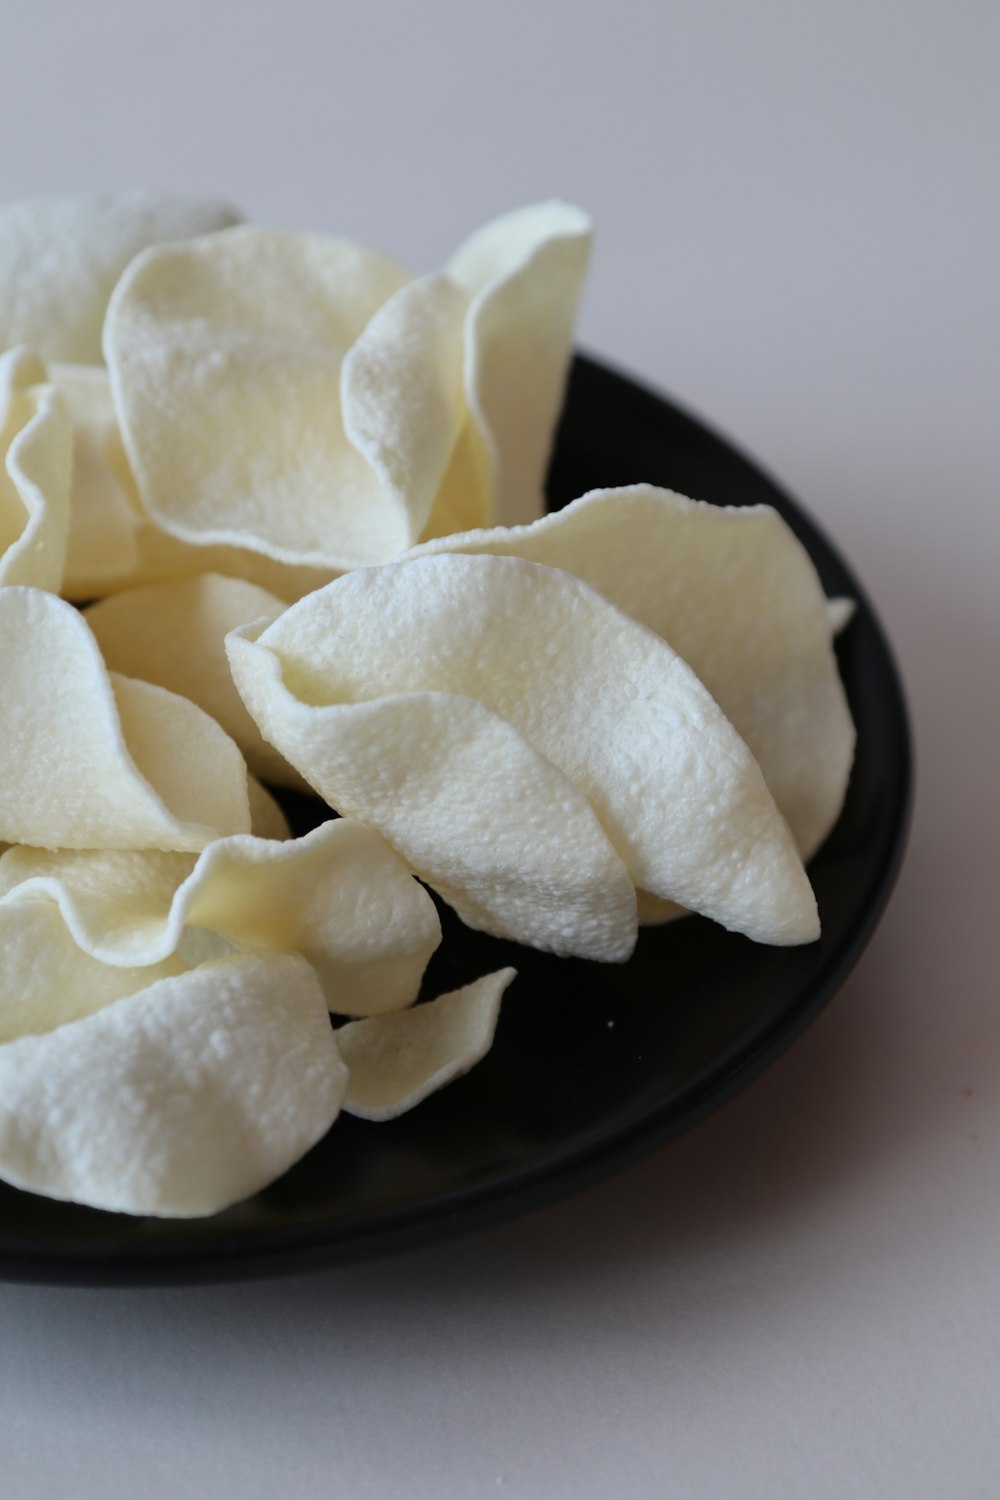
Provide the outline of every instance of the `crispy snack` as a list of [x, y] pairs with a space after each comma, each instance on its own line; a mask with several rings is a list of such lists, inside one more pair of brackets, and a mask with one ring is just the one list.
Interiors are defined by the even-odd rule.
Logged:
[[[424, 1004], [414, 1003], [442, 930], [424, 879], [470, 926], [563, 955], [620, 962], [631, 954], [639, 925], [694, 909], [762, 943], [810, 943], [820, 926], [804, 865], [840, 814], [855, 741], [830, 642], [849, 617], [849, 601], [826, 601], [807, 554], [772, 510], [713, 508], [647, 485], [595, 492], [542, 519], [544, 478], [563, 391], [592, 228], [582, 211], [557, 201], [518, 210], [478, 229], [437, 272], [416, 279], [387, 257], [347, 240], [237, 225], [222, 205], [132, 194], [44, 200], [0, 209], [0, 351], [0, 368], [0, 950], [0, 1178], [33, 1191], [113, 1210], [173, 1216], [211, 1214], [267, 1185], [322, 1136], [342, 1107], [366, 1120], [391, 1120], [473, 1066], [491, 1047], [509, 967]], [[298, 839], [260, 779], [315, 789], [343, 816]]]
[[170, 240], [184, 239], [233, 224], [237, 216], [228, 206], [215, 202], [134, 191], [108, 196], [81, 194], [31, 199], [0, 206], [0, 288], [7, 294], [0, 298], [0, 347], [27, 343], [45, 360], [97, 365], [101, 360], [101, 333], [106, 308], [114, 285], [132, 258], [147, 246]]
[[122, 442], [106, 369], [64, 364], [51, 366], [49, 375], [68, 406], [73, 426], [73, 465], [70, 498], [70, 527], [66, 565], [61, 592], [66, 598], [83, 603], [136, 586], [194, 577], [204, 572], [215, 572], [257, 584], [284, 600], [293, 600], [332, 580], [337, 570], [296, 567], [244, 549], [219, 545], [192, 545], [162, 531], [143, 510]]
[[251, 771], [268, 782], [303, 789], [303, 782], [274, 749], [266, 744], [246, 710], [233, 683], [224, 646], [225, 635], [239, 625], [262, 619], [275, 619], [286, 607], [283, 600], [249, 582], [204, 572], [193, 577], [126, 590], [91, 607], [84, 614], [110, 670], [159, 685], [191, 700], [214, 718], [239, 747]]
[[449, 901], [469, 925], [559, 952], [616, 960], [627, 956], [635, 940], [634, 886], [680, 903], [760, 941], [783, 944], [813, 941], [819, 933], [814, 897], [788, 829], [749, 750], [694, 673], [666, 643], [574, 576], [521, 558], [446, 555], [415, 559], [350, 574], [303, 600], [266, 628], [245, 627], [226, 640], [237, 686], [264, 733], [332, 806], [379, 829], [415, 871]]
[[645, 484], [593, 492], [529, 526], [472, 533], [429, 542], [410, 555], [449, 553], [518, 557], [564, 570], [588, 582], [621, 609], [668, 641], [699, 677], [752, 752], [805, 860], [813, 856], [840, 814], [853, 758], [854, 730], [831, 644], [831, 633], [843, 611], [830, 611], [812, 561], [788, 526], [771, 507], [716, 507]]
[[590, 224], [580, 210], [549, 203], [508, 216], [482, 229], [454, 254], [446, 272], [412, 280], [391, 260], [346, 240], [241, 226], [179, 244], [153, 247], [134, 259], [114, 291], [105, 325], [104, 344], [121, 432], [142, 507], [155, 526], [182, 544], [246, 549], [278, 565], [337, 572], [393, 558], [428, 534], [540, 511], [544, 475], [571, 349], [573, 323], [588, 255]]
[[215, 721], [189, 701], [156, 686], [108, 673], [93, 635], [78, 612], [52, 594], [34, 588], [0, 587], [0, 697], [5, 709], [4, 733], [0, 737], [0, 841], [52, 848], [147, 849], [198, 851], [221, 835], [251, 830], [246, 768], [238, 749]]
[[[329, 1129], [339, 1110], [347, 1082], [318, 982], [310, 966], [298, 955], [271, 952], [231, 957], [160, 979], [80, 1017], [77, 1010], [96, 961], [64, 942], [39, 981], [57, 976], [70, 1003], [66, 1013], [38, 1011], [50, 1027], [0, 1044], [0, 1176], [17, 1187], [120, 1212], [181, 1217], [211, 1214], [261, 1189], [287, 1169]], [[0, 909], [0, 925], [9, 943], [11, 925], [23, 921], [33, 933], [32, 952], [46, 952], [60, 920], [55, 906], [28, 901]], [[18, 1001], [31, 981], [31, 966], [10, 976], [6, 964], [0, 972], [0, 1016], [12, 992]], [[137, 971], [112, 970], [125, 991]]]
[[31, 352], [20, 347], [0, 356], [0, 586], [13, 584], [28, 585], [57, 591], [62, 581], [68, 538], [72, 432], [69, 415], [57, 392], [48, 384], [45, 368]]
[[179, 853], [108, 851], [54, 851], [16, 847], [0, 857], [0, 907], [27, 900], [54, 900], [76, 944], [104, 966], [139, 966], [162, 962], [180, 950], [186, 928], [211, 932], [242, 951], [275, 949], [301, 953], [314, 968], [330, 1009], [341, 1014], [364, 1016], [408, 1006], [416, 999], [426, 964], [441, 940], [440, 925], [433, 902], [379, 835], [357, 823], [338, 819], [321, 825], [303, 838], [277, 843], [245, 835], [216, 840], [197, 857]]
[[588, 216], [575, 206], [555, 201], [516, 210], [483, 226], [458, 248], [447, 263], [447, 271], [471, 296], [466, 322], [465, 361], [466, 399], [474, 432], [485, 463], [492, 516], [509, 526], [532, 520], [544, 510], [543, 486], [570, 358], [578, 304], [589, 260], [593, 226]]
[[483, 977], [467, 986], [409, 1010], [349, 1023], [336, 1031], [338, 1047], [350, 1074], [343, 1107], [346, 1112], [374, 1122], [395, 1118], [468, 1071], [486, 1055], [492, 1045], [503, 995], [517, 974], [511, 967]]

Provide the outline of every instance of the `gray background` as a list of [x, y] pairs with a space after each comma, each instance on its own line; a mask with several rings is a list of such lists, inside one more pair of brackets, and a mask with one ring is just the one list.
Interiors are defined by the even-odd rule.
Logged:
[[996, 155], [1000, 12], [995, 0], [617, 4], [375, 4], [47, 3], [7, 0], [3, 23], [1, 196], [132, 185], [226, 194], [259, 220], [349, 233], [426, 269], [472, 226], [510, 206], [558, 193], [593, 211], [601, 230], [580, 331], [584, 345], [681, 397], [755, 452], [797, 492], [853, 561], [881, 609], [909, 682], [920, 753], [920, 796], [909, 858], [894, 904], [863, 963], [824, 1019], [747, 1095], [692, 1136], [618, 1179], [500, 1231], [384, 1263], [250, 1287], [134, 1292], [0, 1288], [0, 1476], [11, 1500], [205, 1496], [554, 1497], [995, 1497], [1000, 1451], [1000, 1016], [997, 967], [998, 360]]

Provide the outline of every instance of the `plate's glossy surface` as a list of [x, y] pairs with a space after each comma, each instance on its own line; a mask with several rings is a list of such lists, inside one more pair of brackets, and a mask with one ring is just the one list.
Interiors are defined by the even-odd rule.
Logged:
[[[188, 1221], [135, 1219], [44, 1200], [0, 1185], [0, 1277], [67, 1283], [118, 1284], [211, 1280], [292, 1271], [418, 1244], [522, 1212], [619, 1168], [695, 1123], [749, 1081], [808, 1024], [845, 978], [878, 920], [902, 854], [910, 795], [911, 758], [904, 702], [888, 646], [851, 573], [807, 518], [764, 474], [703, 426], [661, 399], [589, 360], [576, 360], [549, 486], [555, 506], [597, 486], [648, 481], [717, 503], [770, 503], [780, 510], [808, 547], [829, 594], [848, 594], [859, 601], [858, 613], [837, 648], [859, 735], [857, 762], [842, 820], [810, 869], [824, 925], [820, 943], [794, 950], [762, 948], [698, 918], [643, 932], [634, 958], [623, 967], [559, 960], [470, 932], [445, 912], [445, 940], [430, 967], [425, 990], [437, 994], [503, 964], [515, 963], [521, 975], [506, 997], [494, 1050], [471, 1074], [395, 1122], [376, 1126], [345, 1117], [305, 1159], [264, 1193], [211, 1219]], [[312, 804], [298, 798], [293, 813], [300, 829], [312, 819]]]

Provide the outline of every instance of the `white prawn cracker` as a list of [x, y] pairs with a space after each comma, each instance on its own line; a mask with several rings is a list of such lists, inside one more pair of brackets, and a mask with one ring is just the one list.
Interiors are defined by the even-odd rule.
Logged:
[[105, 345], [122, 435], [144, 508], [163, 530], [184, 541], [245, 547], [286, 563], [339, 569], [393, 556], [417, 540], [429, 513], [461, 421], [461, 295], [444, 277], [414, 284], [394, 262], [349, 241], [263, 229], [238, 228], [202, 240], [151, 250], [135, 260], [115, 290], [105, 329]]
[[72, 433], [69, 413], [48, 379], [43, 364], [25, 348], [17, 348], [0, 355], [0, 586], [21, 584], [58, 592], [63, 578], [68, 539]]
[[107, 371], [96, 366], [51, 365], [48, 374], [68, 406], [73, 428], [73, 463], [70, 496], [70, 526], [62, 594], [73, 601], [86, 602], [130, 588], [213, 572], [255, 583], [285, 600], [293, 600], [332, 580], [338, 570], [295, 567], [244, 549], [219, 545], [192, 545], [162, 531], [143, 510], [121, 439]]
[[80, 949], [54, 902], [34, 899], [9, 900], [0, 903], [0, 950], [4, 956], [0, 969], [0, 1044], [23, 1035], [43, 1033], [85, 1017], [163, 978], [186, 972], [187, 964], [174, 953], [151, 965], [112, 967]]
[[689, 907], [759, 941], [794, 945], [819, 936], [815, 899], [789, 831], [749, 750], [694, 673], [667, 644], [572, 575], [521, 558], [449, 555], [424, 557], [350, 574], [299, 603], [268, 628], [236, 631], [227, 640], [237, 686], [264, 733], [333, 807], [380, 830], [407, 862], [473, 926], [561, 953], [617, 959], [628, 956], [636, 932], [635, 886]]
[[112, 848], [198, 851], [219, 835], [250, 832], [250, 814], [246, 767], [237, 747], [212, 719], [192, 703], [157, 686], [107, 673], [95, 639], [77, 610], [50, 593], [30, 588], [0, 588], [0, 701], [4, 706], [4, 732], [0, 739], [0, 841], [54, 848]]
[[238, 745], [250, 769], [265, 781], [302, 788], [302, 782], [280, 755], [263, 741], [234, 686], [223, 642], [228, 631], [255, 620], [276, 618], [286, 606], [283, 600], [249, 582], [205, 572], [194, 577], [125, 590], [91, 607], [84, 614], [110, 670], [157, 684], [189, 699], [213, 717]]
[[[563, 395], [580, 295], [588, 264], [593, 227], [587, 215], [574, 206], [555, 201], [519, 209], [485, 225], [466, 240], [449, 259], [446, 270], [469, 294], [465, 341], [465, 382], [472, 446], [484, 468], [492, 515], [507, 525], [533, 520], [543, 510], [543, 483]], [[472, 463], [467, 468], [466, 483], [475, 482]]]
[[585, 580], [620, 608], [667, 640], [700, 678], [757, 759], [771, 793], [790, 826], [804, 859], [809, 859], [829, 833], [843, 806], [856, 737], [832, 648], [829, 605], [809, 556], [780, 515], [769, 507], [715, 507], [646, 484], [617, 489], [595, 491], [530, 526], [472, 533], [427, 543], [411, 556], [444, 551], [517, 557], [559, 568]]
[[101, 331], [110, 294], [122, 271], [136, 254], [151, 244], [199, 235], [234, 223], [236, 216], [230, 208], [217, 202], [135, 191], [108, 196], [82, 194], [35, 198], [0, 206], [0, 347], [27, 343], [46, 360], [98, 365], [101, 360]]
[[347, 1083], [321, 990], [310, 965], [294, 954], [263, 953], [217, 960], [155, 983], [77, 1020], [71, 1017], [43, 1034], [21, 1035], [0, 1046], [0, 1176], [15, 1186], [53, 1197], [126, 1213], [184, 1217], [212, 1214], [254, 1193], [278, 1177], [324, 1135], [338, 1114]]
[[132, 966], [162, 962], [182, 949], [185, 930], [195, 928], [215, 934], [240, 951], [275, 949], [300, 953], [313, 966], [330, 1010], [349, 1015], [371, 1015], [408, 1006], [416, 999], [425, 967], [440, 941], [440, 923], [432, 900], [379, 835], [357, 823], [336, 819], [299, 839], [276, 843], [247, 836], [219, 839], [197, 856], [155, 852], [10, 850], [0, 858], [0, 909], [29, 900], [56, 904], [75, 942], [85, 953], [107, 965]]
[[142, 525], [141, 511], [121, 444], [106, 371], [93, 365], [54, 365], [49, 372], [68, 409], [72, 425], [73, 447], [66, 560], [61, 592], [70, 599], [90, 600], [135, 577], [139, 568], [139, 532]]
[[374, 1122], [395, 1118], [468, 1071], [488, 1053], [493, 1041], [503, 995], [516, 976], [516, 969], [507, 968], [483, 977], [460, 989], [406, 1011], [350, 1023], [336, 1030], [339, 1052], [350, 1073], [343, 1107], [346, 1112]]
[[247, 227], [143, 252], [122, 276], [109, 307], [103, 340], [124, 442], [144, 510], [162, 531], [181, 543], [249, 549], [276, 564], [337, 572], [393, 558], [425, 535], [537, 514], [572, 344], [572, 331], [589, 249], [590, 222], [579, 210], [553, 202], [516, 212], [484, 227], [457, 249], [444, 272], [414, 280], [388, 259], [347, 240]]

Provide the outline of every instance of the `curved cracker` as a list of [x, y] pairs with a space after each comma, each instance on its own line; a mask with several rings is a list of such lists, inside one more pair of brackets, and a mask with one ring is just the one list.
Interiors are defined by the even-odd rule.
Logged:
[[108, 674], [93, 636], [79, 612], [53, 595], [33, 588], [0, 588], [0, 697], [5, 709], [4, 733], [0, 738], [0, 840], [52, 848], [110, 848], [199, 850], [219, 835], [249, 831], [250, 819], [245, 765], [235, 745], [218, 725], [191, 702], [152, 685]]
[[44, 365], [26, 349], [18, 348], [0, 355], [0, 540], [0, 585], [27, 585], [58, 592], [62, 581], [67, 549], [72, 433], [69, 415], [57, 392], [48, 384]]
[[283, 685], [280, 659], [246, 631], [227, 637], [235, 681], [264, 731], [331, 806], [378, 829], [418, 875], [437, 891], [470, 927], [557, 953], [618, 962], [629, 957], [636, 940], [635, 896], [630, 876], [585, 796], [509, 724], [478, 702], [447, 694], [415, 692], [365, 704], [317, 706], [301, 701]]
[[[379, 828], [418, 873], [462, 910], [467, 890], [488, 917], [473, 924], [530, 942], [520, 921], [559, 913], [569, 861], [554, 858], [555, 848], [571, 849], [564, 821], [573, 796], [593, 811], [634, 884], [703, 913], [760, 941], [800, 944], [818, 936], [815, 900], [788, 830], [748, 749], [693, 672], [668, 645], [570, 574], [515, 558], [444, 554], [352, 573], [299, 603], [265, 630], [236, 631], [227, 641], [237, 686], [264, 732], [334, 807]], [[559, 778], [563, 791], [528, 774], [531, 756]], [[539, 849], [544, 853], [526, 881], [522, 871]]]
[[0, 969], [0, 1044], [24, 1035], [39, 1035], [78, 1020], [146, 987], [160, 979], [186, 972], [187, 965], [174, 953], [152, 966], [111, 966], [80, 950], [54, 902], [29, 898], [0, 902], [0, 947], [4, 956]]
[[833, 652], [827, 602], [811, 559], [785, 522], [771, 507], [715, 507], [646, 484], [592, 492], [531, 526], [475, 533], [431, 542], [409, 554], [416, 557], [447, 552], [516, 557], [562, 569], [584, 580], [627, 613], [668, 641], [700, 678], [758, 760], [769, 789], [791, 827], [803, 857], [809, 859], [829, 833], [842, 807], [853, 758], [854, 730]]
[[508, 967], [410, 1010], [350, 1023], [336, 1031], [337, 1046], [350, 1074], [343, 1110], [366, 1120], [384, 1121], [398, 1117], [468, 1071], [486, 1055], [492, 1045], [503, 995], [516, 976], [517, 970]]
[[205, 572], [192, 578], [144, 586], [118, 593], [85, 610], [85, 618], [111, 671], [157, 684], [191, 700], [215, 719], [237, 744], [253, 773], [267, 782], [303, 789], [303, 783], [278, 753], [264, 742], [234, 686], [224, 646], [225, 635], [237, 626], [261, 619], [273, 620], [286, 608], [284, 601], [248, 582]]
[[507, 525], [531, 520], [543, 511], [543, 486], [570, 359], [577, 308], [589, 258], [592, 225], [588, 216], [574, 206], [554, 201], [516, 210], [481, 227], [454, 252], [445, 269], [472, 296], [466, 322], [466, 398], [487, 470], [494, 515]]
[[57, 364], [49, 374], [70, 410], [74, 434], [69, 543], [62, 595], [83, 603], [134, 587], [188, 578], [206, 571], [243, 579], [289, 602], [329, 582], [338, 570], [295, 567], [243, 549], [218, 545], [192, 545], [163, 532], [143, 511], [121, 439], [106, 369]]
[[88, 1016], [40, 1036], [23, 1036], [0, 1047], [0, 1176], [16, 1186], [57, 1198], [126, 1213], [186, 1217], [211, 1214], [260, 1190], [294, 1163], [326, 1132], [338, 1114], [347, 1083], [318, 983], [307, 963], [296, 955], [269, 953], [242, 956], [211, 963], [155, 983]]
[[342, 1014], [368, 1015], [407, 1006], [416, 999], [425, 967], [440, 941], [440, 925], [432, 900], [379, 835], [359, 824], [338, 820], [323, 824], [301, 839], [277, 843], [247, 836], [219, 839], [198, 856], [147, 852], [11, 850], [0, 859], [0, 911], [9, 901], [54, 900], [74, 940], [84, 952], [105, 964], [133, 966], [160, 962], [178, 951], [186, 928], [199, 928], [218, 935], [240, 951], [282, 950], [301, 953], [315, 970], [330, 1009]]
[[404, 286], [378, 310], [346, 355], [342, 369], [341, 389], [344, 432], [355, 449], [365, 457], [385, 496], [390, 497], [407, 521], [407, 533], [413, 542], [424, 532], [450, 464], [466, 416], [462, 384], [464, 318], [467, 300], [447, 275], [430, 275]]
[[[123, 438], [144, 508], [162, 529], [183, 541], [245, 547], [281, 562], [324, 568], [348, 567], [394, 555], [417, 539], [427, 515], [412, 515], [346, 435], [342, 411], [342, 377], [348, 382], [349, 413], [371, 449], [375, 440], [366, 419], [366, 372], [383, 360], [385, 339], [395, 326], [392, 313], [370, 333], [369, 321], [410, 279], [388, 259], [348, 241], [272, 230], [237, 228], [203, 240], [150, 250], [135, 260], [116, 288], [105, 325], [105, 345]], [[401, 452], [415, 445], [427, 411], [428, 376], [411, 410], [412, 384], [397, 392], [400, 405], [390, 415]], [[447, 344], [438, 308], [414, 294], [404, 306]], [[365, 345], [354, 366], [343, 369], [346, 354], [359, 339]], [[394, 461], [380, 449], [382, 470], [392, 470]]]
[[96, 364], [101, 363], [101, 335], [106, 307], [116, 281], [134, 256], [151, 244], [203, 234], [233, 223], [237, 217], [225, 204], [136, 191], [110, 196], [80, 194], [37, 198], [0, 206], [0, 346], [28, 343], [46, 360]]

